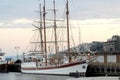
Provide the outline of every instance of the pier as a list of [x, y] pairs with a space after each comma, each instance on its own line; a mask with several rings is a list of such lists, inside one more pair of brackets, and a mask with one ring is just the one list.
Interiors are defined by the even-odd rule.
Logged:
[[18, 59], [16, 62], [12, 62], [8, 61], [6, 62], [8, 63], [0, 64], [0, 73], [15, 72], [21, 72], [21, 60]]
[[99, 53], [95, 53], [95, 55], [99, 56], [98, 57], [94, 62], [90, 63], [89, 64], [87, 68], [86, 76], [90, 77], [91, 76], [120, 76], [120, 52], [103, 52]]
[[87, 69], [86, 75], [87, 77], [96, 76], [120, 76], [120, 64], [110, 63], [105, 64], [107, 63], [92, 63], [91, 65], [90, 63]]
[[8, 72], [7, 71], [7, 66], [8, 68], [7, 64], [1, 64], [0, 67], [0, 73]]

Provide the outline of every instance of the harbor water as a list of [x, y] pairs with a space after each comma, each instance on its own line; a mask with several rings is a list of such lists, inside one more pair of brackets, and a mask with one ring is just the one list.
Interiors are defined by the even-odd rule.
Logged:
[[17, 73], [13, 73], [9, 72], [11, 73], [0, 73], [0, 80], [66, 80], [70, 77], [68, 76], [57, 76], [45, 75], [41, 75], [27, 74]]
[[44, 75], [37, 75], [29, 74], [15, 73], [0, 73], [0, 80], [120, 80], [120, 78], [118, 77], [106, 77], [108, 76], [100, 77], [81, 77], [77, 78], [66, 76], [58, 76]]

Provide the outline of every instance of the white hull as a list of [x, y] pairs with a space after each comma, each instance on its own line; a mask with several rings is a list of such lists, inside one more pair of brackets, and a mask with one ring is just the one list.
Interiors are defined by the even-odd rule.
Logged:
[[[37, 74], [47, 74], [60, 75], [68, 75], [73, 72], [79, 72], [85, 74], [87, 69], [88, 63], [81, 63], [83, 64], [79, 64], [71, 66], [60, 68], [50, 69], [46, 69], [42, 70], [41, 68], [41, 70], [37, 69], [32, 70], [34, 69], [29, 70], [31, 69], [27, 70], [29, 69], [24, 69], [24, 67], [22, 67], [23, 65], [21, 67], [22, 69], [20, 70], [24, 73], [28, 73]], [[32, 65], [32, 67], [33, 67], [33, 66]], [[26, 66], [26, 68], [27, 68], [27, 67]]]

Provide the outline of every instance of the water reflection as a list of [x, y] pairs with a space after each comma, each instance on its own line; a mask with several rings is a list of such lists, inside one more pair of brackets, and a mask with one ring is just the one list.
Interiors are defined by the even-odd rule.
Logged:
[[0, 80], [66, 80], [70, 77], [66, 76], [55, 76], [41, 75], [35, 75], [29, 74], [15, 73], [0, 73]]
[[0, 73], [0, 80], [120, 80], [120, 77], [111, 77], [113, 76], [109, 77], [111, 76], [107, 77], [106, 76], [100, 77], [83, 77], [77, 78], [66, 76], [57, 76], [43, 75], [37, 75], [29, 74], [15, 73]]

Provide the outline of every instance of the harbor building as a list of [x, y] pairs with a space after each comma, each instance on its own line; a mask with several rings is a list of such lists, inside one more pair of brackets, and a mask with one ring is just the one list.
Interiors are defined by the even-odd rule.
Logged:
[[113, 35], [112, 38], [108, 39], [106, 42], [102, 42], [94, 41], [91, 43], [86, 43], [79, 45], [79, 52], [82, 52], [80, 53], [85, 52], [87, 53], [92, 52], [92, 55], [94, 53], [96, 55], [100, 55], [98, 57], [95, 61], [95, 62], [106, 63], [120, 63], [120, 36], [118, 35]]
[[109, 51], [114, 52], [118, 51], [116, 52], [120, 51], [120, 36], [116, 35], [115, 34], [112, 38], [107, 40], [108, 41], [104, 43], [104, 45], [103, 50], [107, 52], [111, 52]]

